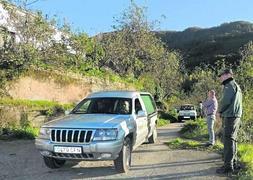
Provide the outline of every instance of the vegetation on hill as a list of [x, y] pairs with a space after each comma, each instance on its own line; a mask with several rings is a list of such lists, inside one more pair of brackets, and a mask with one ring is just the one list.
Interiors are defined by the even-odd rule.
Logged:
[[197, 66], [205, 66], [207, 63], [213, 66], [220, 61], [225, 61], [227, 65], [237, 63], [238, 64], [241, 58], [239, 50], [242, 46], [252, 40], [253, 40], [253, 24], [249, 22], [237, 21], [238, 22], [225, 23], [219, 26], [205, 29], [197, 28], [189, 28], [181, 32], [164, 31], [156, 32], [157, 37], [161, 38], [162, 41], [165, 42], [168, 48], [176, 49], [180, 50], [184, 57], [184, 62], [187, 69], [192, 70]]

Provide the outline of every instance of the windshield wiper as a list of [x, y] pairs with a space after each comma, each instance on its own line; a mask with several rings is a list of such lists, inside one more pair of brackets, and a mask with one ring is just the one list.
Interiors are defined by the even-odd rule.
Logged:
[[87, 114], [87, 112], [79, 111], [74, 111], [71, 113], [76, 114]]

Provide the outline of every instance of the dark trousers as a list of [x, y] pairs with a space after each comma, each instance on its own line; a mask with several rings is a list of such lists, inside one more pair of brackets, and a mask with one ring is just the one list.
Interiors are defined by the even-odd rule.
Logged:
[[224, 146], [224, 164], [225, 168], [229, 169], [233, 169], [234, 167], [234, 165], [237, 161], [237, 136], [240, 125], [240, 118], [224, 118], [224, 132], [223, 136]]

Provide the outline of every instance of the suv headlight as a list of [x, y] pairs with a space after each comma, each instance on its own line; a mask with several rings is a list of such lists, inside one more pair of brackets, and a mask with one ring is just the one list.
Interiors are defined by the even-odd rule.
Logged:
[[94, 135], [93, 140], [94, 141], [102, 141], [115, 140], [117, 139], [118, 131], [117, 129], [97, 129]]
[[50, 139], [50, 129], [46, 128], [41, 128], [40, 130], [39, 137], [43, 139]]

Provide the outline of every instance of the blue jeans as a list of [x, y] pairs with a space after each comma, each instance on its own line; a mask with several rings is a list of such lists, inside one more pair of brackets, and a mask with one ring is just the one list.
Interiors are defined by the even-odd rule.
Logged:
[[208, 133], [209, 135], [209, 143], [213, 145], [215, 144], [215, 136], [214, 129], [215, 115], [208, 115], [207, 118]]

